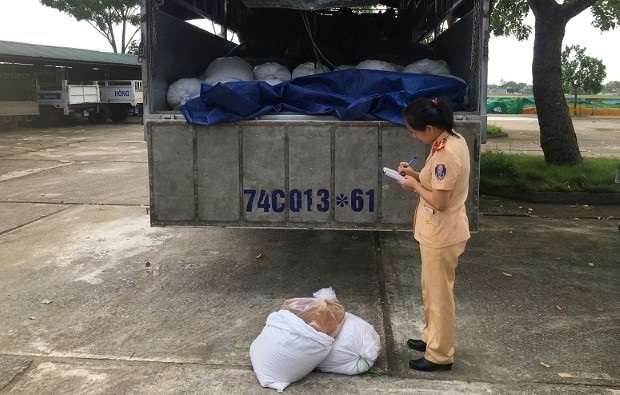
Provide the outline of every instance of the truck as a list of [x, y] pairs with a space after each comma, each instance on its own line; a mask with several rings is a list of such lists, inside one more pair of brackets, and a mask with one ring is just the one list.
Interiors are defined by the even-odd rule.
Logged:
[[100, 100], [100, 91], [98, 83], [95, 80], [89, 83], [69, 84], [67, 80], [60, 80], [58, 86], [52, 86], [40, 87], [37, 91], [37, 100], [40, 107], [40, 119], [43, 124], [56, 124], [65, 116], [76, 118], [77, 117], [88, 116], [89, 112], [95, 112]]
[[115, 122], [125, 122], [128, 116], [128, 111], [142, 104], [142, 80], [114, 81], [95, 81], [71, 83], [63, 79], [57, 85], [41, 87], [37, 90], [37, 96], [41, 120], [44, 124], [56, 124], [65, 117], [74, 118], [87, 117], [90, 123], [102, 123], [109, 119]]
[[107, 114], [113, 122], [125, 122], [128, 116], [129, 111], [133, 110], [135, 115], [139, 115], [140, 109], [143, 102], [143, 84], [142, 80], [107, 80], [99, 83], [100, 87], [100, 114]]
[[[422, 96], [430, 98], [455, 93], [449, 88], [461, 80], [455, 106], [455, 129], [464, 136], [470, 149], [471, 173], [469, 196], [466, 204], [471, 230], [477, 231], [480, 147], [486, 138], [486, 97], [490, 0], [429, 0], [368, 2], [363, 0], [311, 0], [300, 2], [285, 0], [144, 0], [142, 6], [142, 59], [145, 96], [143, 121], [148, 153], [151, 226], [198, 226], [279, 228], [381, 230], [410, 230], [416, 197], [381, 172], [385, 168], [394, 168], [401, 162], [420, 157], [412, 166], [420, 170], [430, 149], [412, 140], [396, 114], [405, 106], [401, 99]], [[262, 81], [208, 80], [209, 68], [218, 60], [240, 58], [256, 69], [257, 65], [275, 62], [293, 72], [290, 80], [267, 85]], [[167, 99], [170, 88], [178, 81], [199, 79], [199, 92], [175, 107]], [[426, 61], [440, 62], [449, 69], [449, 76], [420, 71], [404, 72], [408, 67]], [[311, 76], [294, 77], [298, 66], [309, 62], [315, 66], [331, 65]], [[367, 60], [386, 65], [386, 69], [363, 70]], [[218, 28], [210, 31], [199, 28], [198, 20]], [[346, 100], [344, 107], [328, 108], [332, 103]], [[327, 96], [314, 90], [318, 85], [330, 91]]]

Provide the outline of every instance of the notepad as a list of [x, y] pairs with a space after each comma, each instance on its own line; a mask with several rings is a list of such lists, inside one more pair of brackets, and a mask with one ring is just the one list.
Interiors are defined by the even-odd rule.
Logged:
[[404, 180], [405, 178], [398, 172], [390, 168], [384, 167], [383, 170], [383, 174], [398, 181]]

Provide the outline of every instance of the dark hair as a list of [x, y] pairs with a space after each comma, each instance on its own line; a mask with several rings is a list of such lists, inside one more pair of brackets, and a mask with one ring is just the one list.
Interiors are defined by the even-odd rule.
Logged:
[[407, 105], [403, 111], [404, 122], [415, 130], [423, 130], [429, 125], [444, 129], [452, 135], [457, 135], [454, 131], [454, 124], [453, 113], [450, 100], [443, 96], [434, 99], [430, 99], [422, 97], [416, 98]]

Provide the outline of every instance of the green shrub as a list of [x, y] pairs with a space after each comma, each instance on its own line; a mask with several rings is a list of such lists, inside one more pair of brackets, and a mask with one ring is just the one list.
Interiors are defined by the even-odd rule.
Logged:
[[499, 134], [502, 132], [502, 128], [500, 126], [493, 124], [487, 124], [487, 135], [490, 136], [494, 135]]

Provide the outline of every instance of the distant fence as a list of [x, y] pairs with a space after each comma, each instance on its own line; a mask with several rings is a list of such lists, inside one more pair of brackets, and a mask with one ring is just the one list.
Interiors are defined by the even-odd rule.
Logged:
[[[487, 100], [487, 114], [536, 114], [536, 109], [533, 97], [489, 97]], [[585, 116], [620, 116], [620, 98], [603, 98], [599, 97], [583, 98], [577, 97], [576, 115]], [[567, 106], [567, 111], [571, 114], [575, 112], [574, 103], [574, 98], [566, 98]]]

